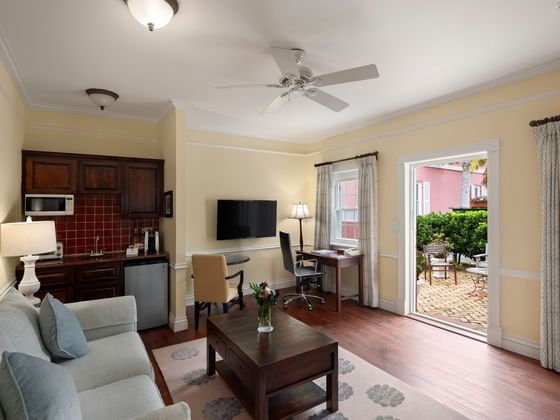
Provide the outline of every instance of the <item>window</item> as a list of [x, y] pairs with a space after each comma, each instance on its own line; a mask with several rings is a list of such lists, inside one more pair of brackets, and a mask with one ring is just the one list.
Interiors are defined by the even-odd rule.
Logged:
[[487, 195], [487, 190], [485, 186], [483, 185], [471, 185], [471, 199], [482, 197]]
[[333, 208], [332, 223], [331, 242], [338, 244], [345, 245], [356, 246], [358, 239], [358, 170], [347, 170], [333, 173]]

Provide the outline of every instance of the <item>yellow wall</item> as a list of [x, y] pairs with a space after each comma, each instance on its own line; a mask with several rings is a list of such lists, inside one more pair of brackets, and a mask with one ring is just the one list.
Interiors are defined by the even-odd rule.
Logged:
[[105, 116], [100, 111], [98, 116], [77, 113], [49, 111], [34, 109], [29, 109], [27, 113], [25, 132], [24, 149], [31, 150], [102, 155], [153, 158], [161, 158], [161, 153], [158, 142], [159, 136], [159, 124], [127, 119], [113, 118]]
[[[4, 66], [0, 62], [0, 142], [1, 146], [0, 161], [0, 223], [8, 222], [21, 221], [20, 201], [21, 167], [21, 151], [24, 133], [25, 107], [16, 88]], [[15, 266], [18, 262], [17, 258], [0, 258], [0, 290], [15, 278]]]
[[[531, 120], [557, 114], [560, 107], [560, 71], [549, 74], [488, 91], [327, 139], [313, 146], [324, 151], [314, 157], [313, 161], [330, 160], [378, 150], [379, 154], [379, 248], [381, 253], [396, 254], [398, 250], [398, 235], [391, 230], [391, 224], [399, 222], [397, 164], [398, 157], [500, 139], [500, 187], [501, 269], [532, 273], [538, 273], [540, 269], [540, 204], [535, 142], [528, 124]], [[539, 282], [531, 279], [501, 276], [501, 324], [505, 334], [536, 342], [539, 338], [540, 303], [539, 298]], [[381, 298], [396, 301], [398, 292], [396, 258], [380, 257]]]
[[[216, 241], [216, 199], [252, 199], [277, 200], [278, 222], [278, 230], [290, 232], [294, 243], [299, 242], [299, 225], [297, 220], [288, 219], [293, 203], [308, 200], [309, 176], [307, 157], [299, 152], [303, 146], [259, 139], [260, 149], [270, 152], [246, 150], [255, 146], [253, 139], [189, 130], [186, 135], [186, 248], [188, 254], [199, 252], [218, 252], [230, 249], [234, 251], [239, 249], [251, 258], [251, 263], [231, 269], [243, 268], [245, 272], [245, 283], [267, 280], [275, 282], [289, 280], [290, 276], [282, 267], [282, 263], [278, 237]], [[312, 221], [304, 221], [304, 237], [306, 241], [312, 241]], [[192, 294], [192, 284], [189, 285], [187, 294]], [[229, 147], [208, 147], [217, 144]], [[274, 248], [254, 250], [255, 247]]]

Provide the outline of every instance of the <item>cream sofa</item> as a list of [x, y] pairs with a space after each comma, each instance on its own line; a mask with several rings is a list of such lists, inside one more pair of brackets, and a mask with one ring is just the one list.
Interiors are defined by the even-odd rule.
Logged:
[[[154, 381], [154, 372], [145, 348], [136, 330], [136, 304], [133, 296], [124, 296], [114, 298], [74, 303], [66, 305], [78, 318], [88, 341], [89, 352], [80, 358], [59, 363], [71, 373], [79, 398], [83, 420], [135, 419], [150, 420], [183, 420], [190, 419], [190, 410], [187, 404], [181, 403], [165, 407]], [[0, 354], [5, 351], [25, 353], [51, 361], [50, 356], [43, 345], [39, 329], [38, 312], [16, 289], [10, 289], [0, 303]], [[0, 420], [5, 418], [0, 410]]]

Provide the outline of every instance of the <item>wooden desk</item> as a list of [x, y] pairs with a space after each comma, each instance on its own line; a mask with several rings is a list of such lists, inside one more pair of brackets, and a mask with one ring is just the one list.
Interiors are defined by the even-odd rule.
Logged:
[[336, 311], [341, 312], [341, 300], [355, 297], [355, 295], [343, 297], [341, 295], [341, 272], [342, 268], [354, 266], [358, 266], [359, 275], [358, 282], [358, 300], [359, 306], [363, 306], [363, 298], [362, 294], [363, 286], [363, 255], [352, 256], [340, 255], [335, 253], [331, 254], [323, 254], [311, 251], [296, 251], [297, 254], [301, 254], [304, 259], [316, 259], [320, 264], [328, 266], [334, 267], [336, 271]]

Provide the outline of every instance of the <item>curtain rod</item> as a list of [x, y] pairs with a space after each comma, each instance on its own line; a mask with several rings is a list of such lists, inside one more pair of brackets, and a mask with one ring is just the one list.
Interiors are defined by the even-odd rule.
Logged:
[[317, 167], [343, 162], [366, 157], [373, 156], [378, 157], [378, 153], [376, 150], [375, 152], [359, 155], [352, 157], [337, 160], [324, 162], [315, 164], [314, 166]]
[[560, 121], [560, 115], [559, 115], [551, 117], [540, 120], [536, 120], [532, 121], [529, 123], [530, 127], [535, 127], [546, 124], [550, 122], [556, 122]]

